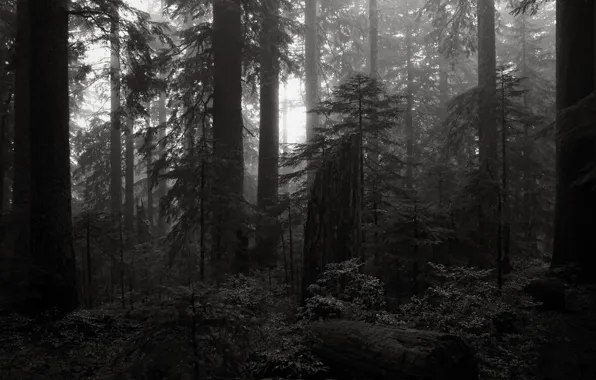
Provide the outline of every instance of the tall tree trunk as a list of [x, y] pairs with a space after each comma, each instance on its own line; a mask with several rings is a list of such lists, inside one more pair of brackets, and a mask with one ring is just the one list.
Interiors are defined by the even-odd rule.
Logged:
[[[159, 159], [164, 159], [166, 147], [165, 139], [166, 133], [167, 112], [166, 105], [166, 95], [165, 91], [160, 93], [158, 104], [159, 131], [158, 134], [159, 141], [158, 146], [158, 153]], [[158, 202], [158, 213], [157, 232], [158, 236], [163, 236], [166, 232], [166, 225], [165, 218], [162, 212], [161, 200], [165, 197], [167, 189], [167, 184], [166, 180], [160, 178], [158, 181], [156, 194]], [[160, 177], [165, 173], [165, 167], [159, 170]]]
[[[524, 122], [523, 133], [523, 171], [522, 194], [523, 203], [521, 208], [522, 214], [523, 231], [528, 242], [535, 241], [532, 235], [532, 219], [531, 194], [534, 188], [533, 179], [531, 173], [531, 162], [532, 142], [530, 136], [530, 125]], [[525, 108], [530, 108], [530, 101], [528, 71], [527, 42], [527, 17], [524, 13], [519, 16], [521, 18], [520, 23], [522, 36], [521, 59], [521, 75], [523, 79], [522, 85], [523, 91], [523, 103]]]
[[501, 290], [503, 282], [503, 276], [509, 273], [511, 268], [510, 255], [510, 216], [509, 193], [508, 175], [507, 152], [508, 128], [506, 117], [506, 109], [505, 76], [503, 68], [501, 68], [501, 97], [500, 101], [501, 107], [501, 196], [499, 204], [500, 208], [499, 212], [500, 226], [500, 240], [501, 248], [498, 257], [498, 286]]
[[[369, 73], [371, 78], [379, 79], [378, 60], [378, 7], [377, 0], [369, 0], [369, 22], [370, 26], [369, 35], [370, 54], [369, 59]], [[378, 242], [378, 234], [377, 230], [378, 222], [378, 206], [380, 202], [377, 181], [373, 178], [371, 184], [372, 192], [372, 215], [374, 226], [373, 240], [374, 250], [374, 256], [375, 264], [378, 264], [379, 257]], [[372, 158], [376, 166], [379, 160], [379, 141], [374, 137], [371, 142], [373, 151]], [[366, 238], [364, 231], [363, 233], [363, 242]], [[364, 187], [364, 179], [362, 178], [362, 184]], [[364, 248], [362, 251], [364, 260]], [[364, 154], [362, 154], [362, 159], [364, 159]], [[362, 165], [362, 170], [364, 170], [364, 165]]]
[[288, 137], [288, 112], [289, 112], [287, 92], [287, 83], [284, 83], [283, 92], [283, 96], [282, 119], [282, 149], [284, 153], [287, 151]]
[[206, 204], [208, 204], [207, 199], [208, 190], [207, 185], [207, 163], [206, 156], [208, 152], [206, 127], [206, 123], [202, 122], [201, 125], [201, 136], [200, 140], [201, 150], [201, 165], [200, 192], [200, 234], [199, 239], [200, 261], [200, 268], [199, 273], [201, 282], [205, 280], [205, 256], [206, 244], [205, 240], [207, 231], [206, 230], [207, 215]]
[[[284, 83], [283, 91], [282, 104], [282, 151], [285, 155], [288, 151], [288, 122], [289, 110], [287, 92], [287, 83]], [[281, 192], [284, 194], [289, 192], [289, 184], [284, 186]], [[288, 170], [284, 167], [280, 167], [281, 174], [286, 174]]]
[[[574, 183], [583, 175], [585, 168], [593, 163], [595, 138], [587, 134], [585, 136], [557, 139], [557, 156], [556, 160], [557, 176], [554, 247], [551, 266], [556, 267], [571, 263], [580, 264], [582, 281], [591, 281], [595, 280], [594, 269], [596, 265], [596, 240], [593, 235], [596, 228], [596, 196], [593, 182], [578, 184]], [[556, 76], [557, 94], [557, 112], [573, 105], [596, 89], [596, 4], [592, 1], [558, 1], [556, 5], [557, 9], [557, 72]], [[559, 134], [568, 132], [576, 126], [573, 122], [569, 123], [557, 122], [557, 130]]]
[[91, 222], [90, 213], [88, 210], [86, 221], [86, 254], [87, 284], [87, 304], [88, 308], [92, 309], [94, 305], [93, 301], [94, 301], [93, 275], [92, 267], [91, 250], [91, 228], [90, 226]]
[[110, 210], [115, 223], [114, 228], [118, 228], [121, 219], [122, 197], [121, 149], [122, 151], [121, 130], [120, 99], [120, 58], [119, 25], [118, 7], [114, 6], [112, 11], [111, 34], [110, 74], [111, 92], [111, 113], [110, 117], [111, 123], [110, 146]]
[[[7, 99], [2, 102], [3, 107], [1, 110], [2, 115], [0, 118], [0, 216], [8, 206], [7, 198], [9, 197], [9, 189], [8, 185], [9, 181], [8, 175], [9, 167], [6, 165], [8, 157], [10, 153], [9, 140], [9, 121], [10, 103], [12, 102], [13, 94], [12, 90], [8, 90], [6, 95]], [[4, 76], [0, 76], [1, 79]]]
[[288, 226], [289, 238], [288, 242], [289, 248], [289, 261], [291, 292], [294, 288], [295, 282], [294, 277], [295, 273], [294, 268], [294, 263], [293, 240], [293, 228], [292, 213], [291, 200], [288, 204]]
[[146, 127], [148, 131], [147, 136], [146, 142], [148, 149], [146, 160], [146, 170], [147, 192], [147, 200], [146, 215], [151, 227], [153, 228], [155, 224], [154, 215], [154, 210], [153, 187], [151, 177], [151, 172], [153, 164], [153, 133], [151, 129], [151, 102], [149, 101], [146, 105], [147, 116], [146, 119]]
[[[318, 59], [318, 50], [317, 35], [318, 31], [317, 12], [317, 0], [305, 0], [305, 24], [306, 28], [305, 43], [305, 91], [306, 95], [305, 100], [305, 107], [307, 112], [316, 107], [319, 99], [319, 85], [317, 65]], [[306, 142], [311, 143], [315, 137], [315, 131], [318, 126], [318, 115], [315, 113], [307, 113], [306, 120]], [[308, 173], [308, 181], [309, 187], [314, 182], [315, 173], [311, 169]], [[309, 166], [315, 163], [311, 160], [308, 164]]]
[[[213, 236], [215, 263], [221, 270], [223, 257], [232, 257], [238, 246], [238, 230], [241, 216], [238, 212], [243, 195], [244, 167], [243, 142], [242, 93], [242, 61], [243, 41], [241, 16], [242, 12], [239, 0], [213, 0], [213, 44], [214, 66], [213, 124], [214, 156], [218, 167], [216, 171], [214, 199], [214, 232]], [[216, 273], [217, 277], [222, 273]]]
[[29, 310], [35, 313], [56, 308], [62, 312], [68, 312], [77, 308], [78, 304], [72, 235], [69, 126], [68, 55], [68, 0], [37, 0], [34, 7], [29, 8], [29, 31], [30, 35], [29, 54], [31, 64], [29, 68], [30, 88], [30, 103], [31, 201], [31, 250], [35, 264], [30, 282], [31, 297]]
[[[439, 83], [438, 82], [439, 94], [439, 106], [437, 115], [439, 119], [439, 125], [441, 125], [447, 117], [448, 113], [449, 88], [448, 75], [448, 63], [445, 57], [441, 56], [439, 51], [438, 59]], [[439, 206], [443, 206], [445, 198], [445, 193], [446, 193], [444, 184], [445, 180], [445, 170], [440, 170], [438, 174], [439, 178], [438, 198]], [[449, 151], [446, 150], [442, 158], [444, 164], [448, 164], [449, 160]]]
[[278, 201], [279, 136], [279, 67], [278, 58], [275, 52], [275, 40], [271, 37], [278, 33], [277, 21], [279, 12], [279, 0], [265, 0], [263, 4], [263, 20], [260, 40], [261, 46], [260, 66], [261, 70], [260, 95], [260, 121], [258, 171], [258, 189], [257, 200], [259, 208], [271, 217], [262, 230], [262, 240], [260, 256], [260, 264], [272, 265], [276, 264], [276, 245], [279, 235], [276, 228], [277, 222], [276, 216], [271, 214]]
[[370, 25], [369, 38], [370, 49], [369, 66], [369, 70], [371, 78], [378, 78], [379, 75], [378, 70], [378, 11], [377, 0], [369, 0], [369, 21]]
[[135, 205], [134, 190], [134, 122], [132, 117], [127, 117], [127, 126], [125, 132], [125, 179], [125, 219], [126, 233], [128, 245], [130, 248], [135, 242], [134, 235], [134, 209]]
[[15, 121], [14, 144], [13, 189], [13, 209], [20, 222], [15, 244], [15, 254], [21, 257], [29, 257], [29, 211], [31, 174], [29, 144], [29, 119], [30, 115], [29, 108], [29, 67], [30, 63], [29, 48], [29, 0], [17, 0], [17, 26], [15, 74]]
[[495, 249], [496, 238], [495, 234], [496, 228], [491, 227], [496, 221], [496, 211], [494, 206], [498, 203], [498, 195], [497, 146], [498, 138], [495, 110], [496, 88], [496, 59], [495, 36], [495, 13], [494, 0], [478, 0], [477, 6], [478, 24], [478, 81], [480, 93], [479, 104], [479, 122], [478, 126], [479, 140], [480, 173], [482, 186], [479, 196], [480, 207], [481, 207], [479, 224], [485, 243], [485, 247], [489, 252]]
[[412, 61], [412, 28], [410, 24], [410, 20], [407, 20], [408, 24], [406, 31], [405, 41], [406, 45], [406, 62], [407, 88], [406, 92], [407, 100], [407, 104], [405, 114], [406, 146], [407, 161], [406, 174], [406, 187], [411, 190], [413, 187], [413, 171], [414, 161], [413, 163], [414, 143], [413, 110], [413, 84]]

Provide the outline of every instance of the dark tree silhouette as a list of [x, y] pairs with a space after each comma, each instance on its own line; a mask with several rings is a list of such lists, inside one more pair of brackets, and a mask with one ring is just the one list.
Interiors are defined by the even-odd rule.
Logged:
[[35, 6], [29, 8], [29, 28], [30, 38], [29, 53], [30, 103], [31, 204], [31, 252], [34, 260], [29, 285], [28, 311], [36, 313], [56, 308], [61, 312], [69, 312], [78, 306], [75, 278], [74, 257], [72, 237], [70, 157], [69, 138], [68, 45], [68, 0], [41, 0], [35, 2]]
[[29, 251], [28, 244], [28, 236], [29, 230], [28, 221], [30, 178], [29, 133], [29, 73], [28, 69], [29, 61], [29, 19], [28, 0], [18, 0], [17, 5], [17, 29], [16, 52], [16, 65], [19, 69], [15, 71], [15, 118], [14, 151], [13, 208], [20, 217], [20, 226], [16, 242], [15, 251], [21, 256], [26, 257]]
[[478, 59], [479, 111], [478, 125], [479, 147], [480, 175], [484, 185], [484, 191], [480, 192], [481, 201], [480, 202], [481, 208], [480, 229], [487, 241], [487, 248], [492, 248], [495, 243], [494, 228], [491, 228], [491, 221], [495, 220], [495, 207], [497, 200], [496, 182], [498, 174], [497, 165], [497, 129], [495, 109], [496, 89], [496, 61], [495, 38], [495, 11], [494, 0], [478, 0], [477, 4], [478, 10]]
[[[221, 167], [216, 170], [215, 184], [218, 188], [214, 197], [214, 232], [213, 241], [215, 258], [214, 262], [221, 264], [221, 260], [225, 257], [231, 257], [236, 251], [236, 230], [239, 211], [233, 204], [238, 204], [243, 193], [244, 164], [243, 151], [242, 85], [242, 59], [243, 41], [241, 16], [242, 12], [240, 1], [215, 0], [213, 6], [213, 46], [214, 68], [213, 123], [214, 156]], [[247, 268], [243, 266], [242, 270]]]
[[[557, 187], [556, 194], [554, 247], [552, 259], [552, 267], [574, 263], [580, 265], [583, 280], [595, 280], [594, 269], [596, 265], [596, 240], [593, 236], [596, 225], [596, 195], [593, 182], [578, 183], [585, 172], [587, 166], [594, 163], [594, 135], [569, 135], [569, 131], [576, 126], [574, 121], [557, 120], [557, 130], [559, 137], [557, 144]], [[578, 2], [560, 1], [556, 3], [557, 11], [557, 111], [561, 111], [576, 104], [596, 90], [596, 4], [591, 1]]]
[[[269, 214], [277, 202], [278, 190], [279, 144], [279, 65], [275, 47], [277, 32], [277, 22], [279, 10], [278, 0], [266, 0], [263, 5], [263, 20], [261, 34], [261, 54], [260, 61], [261, 65], [260, 100], [260, 111], [258, 185], [258, 206], [264, 211]], [[263, 244], [261, 257], [269, 263], [275, 263], [275, 244], [278, 234], [262, 230]]]

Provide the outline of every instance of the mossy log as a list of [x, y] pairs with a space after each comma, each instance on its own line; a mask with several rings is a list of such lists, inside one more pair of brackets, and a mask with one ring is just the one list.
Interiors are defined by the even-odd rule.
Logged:
[[474, 380], [478, 378], [477, 364], [471, 348], [460, 337], [440, 333], [402, 328], [394, 326], [353, 321], [338, 320], [316, 323], [311, 326], [315, 337], [312, 346], [312, 352], [328, 366], [333, 374], [345, 378], [384, 380]]

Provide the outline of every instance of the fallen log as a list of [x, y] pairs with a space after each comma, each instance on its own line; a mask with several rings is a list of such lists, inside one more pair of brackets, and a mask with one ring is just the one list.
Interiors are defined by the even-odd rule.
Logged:
[[409, 329], [386, 325], [352, 321], [338, 320], [317, 323], [312, 325], [314, 340], [312, 344], [312, 352], [328, 366], [333, 374], [346, 378], [380, 380], [476, 380], [478, 376], [477, 362], [471, 349], [462, 339], [457, 336], [433, 332]]

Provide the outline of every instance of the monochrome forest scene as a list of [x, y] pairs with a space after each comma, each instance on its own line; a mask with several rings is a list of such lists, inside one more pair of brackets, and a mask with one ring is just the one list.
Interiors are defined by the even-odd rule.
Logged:
[[596, 0], [0, 0], [0, 380], [596, 380]]

